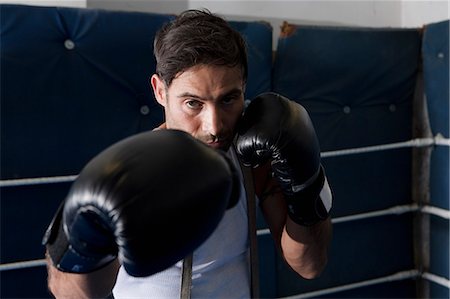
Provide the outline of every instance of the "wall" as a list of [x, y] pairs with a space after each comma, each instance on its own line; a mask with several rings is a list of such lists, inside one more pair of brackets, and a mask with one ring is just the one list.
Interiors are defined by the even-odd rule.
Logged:
[[[272, 24], [274, 37], [279, 35], [281, 24], [285, 21], [300, 24], [316, 24], [325, 25], [377, 27], [420, 27], [424, 24], [449, 19], [449, 1], [444, 0], [418, 1], [405, 0], [399, 1], [382, 1], [376, 0], [366, 1], [304, 0], [284, 0], [280, 1], [252, 0], [241, 1], [233, 0], [133, 0], [129, 1], [121, 0], [0, 0], [0, 3], [15, 3], [45, 6], [63, 6], [97, 8], [133, 11], [143, 11], [161, 13], [178, 13], [186, 9], [199, 8], [207, 8], [214, 12], [225, 16], [231, 20], [263, 20], [268, 21]], [[276, 37], [274, 45], [276, 48]]]
[[171, 13], [175, 14], [180, 12], [189, 8], [189, 0], [133, 0], [129, 1], [123, 0], [87, 0], [87, 6], [90, 8], [101, 8], [117, 10], [136, 11], [150, 12], [161, 13]]
[[248, 0], [244, 1], [230, 0], [133, 0], [129, 1], [123, 0], [0, 0], [0, 3], [12, 3], [45, 6], [61, 6], [99, 8], [119, 10], [138, 11], [145, 11], [161, 13], [178, 13], [186, 9], [206, 7], [214, 12], [225, 15], [231, 19], [259, 19], [270, 20], [274, 26], [274, 30], [278, 30], [282, 20], [305, 24], [314, 24], [347, 25], [377, 27], [419, 27], [426, 23], [435, 22], [449, 18], [449, 1], [443, 0], [414, 1], [410, 0], [392, 1], [359, 1], [311, 0], [307, 1], [301, 0], [294, 1], [290, 0], [275, 1], [259, 0]]
[[450, 11], [450, 5], [448, 0], [420, 1], [408, 1], [404, 0], [402, 4], [402, 27], [418, 27], [424, 24], [429, 23], [437, 22], [442, 20], [449, 19]]
[[87, 6], [87, 0], [57, 0], [59, 1], [53, 0], [0, 0], [0, 3], [9, 4], [22, 4], [26, 5], [45, 6], [57, 6], [74, 7], [78, 7], [83, 8]]
[[187, 8], [207, 8], [214, 12], [233, 18], [260, 19], [279, 19], [304, 23], [337, 24], [378, 27], [385, 26], [401, 26], [401, 1], [334, 1], [330, 0], [326, 1], [289, 1], [284, 0], [280, 1], [248, 0], [244, 1], [228, 0], [186, 0], [152, 1], [154, 0], [141, 1], [87, 0], [88, 7], [99, 7], [111, 9], [137, 10], [167, 13], [178, 13]]
[[133, 10], [163, 13], [178, 13], [186, 9], [201, 8], [207, 8], [214, 12], [225, 16], [230, 20], [264, 20], [270, 22], [273, 28], [274, 48], [276, 48], [277, 36], [279, 36], [281, 24], [285, 21], [300, 24], [375, 27], [419, 27], [427, 23], [448, 19], [448, 1], [437, 0], [427, 1], [412, 1], [408, 0], [396, 1], [382, 1], [378, 0], [364, 1], [355, 1], [315, 0], [301, 1], [283, 0], [279, 1], [253, 0], [240, 1], [234, 0], [139, 0], [132, 1], [112, 0], [87, 0], [87, 6], [91, 8], [100, 8], [126, 10]]

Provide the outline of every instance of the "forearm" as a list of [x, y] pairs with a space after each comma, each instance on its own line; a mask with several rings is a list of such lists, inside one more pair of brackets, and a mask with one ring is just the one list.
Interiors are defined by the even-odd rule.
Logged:
[[303, 226], [296, 223], [288, 216], [286, 202], [282, 191], [278, 183], [270, 175], [270, 165], [266, 164], [252, 170], [256, 184], [255, 185], [255, 191], [259, 198], [261, 207], [267, 223], [270, 229], [276, 245], [279, 251], [289, 266], [302, 277], [309, 279], [317, 277], [323, 270], [327, 262], [328, 248], [332, 235], [332, 226], [330, 218], [311, 226]]
[[264, 215], [270, 229], [276, 245], [279, 251], [288, 265], [301, 276], [307, 279], [311, 279], [317, 277], [323, 270], [327, 262], [328, 248], [332, 235], [332, 227], [330, 218], [320, 222], [312, 226], [301, 226], [292, 221], [287, 214], [287, 208], [281, 193], [278, 192], [267, 197], [261, 206]]
[[63, 272], [54, 267], [47, 256], [48, 287], [53, 296], [58, 299], [67, 298], [105, 298], [111, 294], [113, 287], [115, 283], [119, 267], [119, 263], [114, 261], [103, 268], [94, 272], [86, 274], [79, 274]]
[[332, 227], [330, 218], [309, 227], [299, 225], [294, 222], [288, 217], [286, 217], [286, 222], [281, 237], [281, 250], [286, 261], [293, 270], [306, 279], [310, 279], [318, 277], [323, 270], [327, 263], [328, 249], [332, 234]]
[[[328, 218], [332, 203], [332, 197], [324, 169], [321, 165], [320, 146], [312, 121], [306, 109], [296, 102], [276, 93], [263, 93], [251, 101], [240, 122], [236, 144], [237, 152], [244, 165], [248, 165], [261, 170], [255, 170], [255, 192], [258, 196], [267, 221], [278, 247], [289, 265], [299, 274], [307, 279], [317, 277], [323, 269], [327, 261], [327, 250], [331, 235], [331, 224]], [[260, 165], [270, 162], [270, 171], [265, 172], [272, 174], [273, 179], [266, 178]]]

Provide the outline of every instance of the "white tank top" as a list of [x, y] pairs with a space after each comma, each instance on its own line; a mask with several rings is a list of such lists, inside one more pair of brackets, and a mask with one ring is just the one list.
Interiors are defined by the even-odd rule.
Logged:
[[[193, 254], [192, 283], [191, 298], [250, 298], [250, 283], [248, 239], [247, 206], [242, 175], [239, 171], [241, 178], [241, 196], [236, 206], [226, 212], [223, 218], [214, 232]], [[140, 278], [128, 275], [124, 268], [120, 268], [113, 294], [115, 299], [128, 298], [180, 298], [182, 260], [171, 267], [152, 276]], [[234, 151], [230, 149], [229, 153], [238, 170], [240, 167]]]

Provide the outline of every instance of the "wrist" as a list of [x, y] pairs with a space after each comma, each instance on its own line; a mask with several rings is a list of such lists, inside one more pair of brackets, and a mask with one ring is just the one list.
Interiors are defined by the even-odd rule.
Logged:
[[102, 240], [102, 237], [96, 234], [91, 234], [88, 232], [96, 232], [90, 225], [86, 225], [85, 230], [89, 236], [86, 238], [81, 237], [84, 241], [77, 241], [78, 245], [74, 246], [64, 230], [63, 211], [63, 203], [58, 210], [44, 237], [43, 243], [46, 247], [47, 251], [47, 256], [55, 268], [63, 272], [76, 273], [89, 273], [104, 267], [116, 258], [115, 252], [110, 246], [100, 247], [89, 245], [89, 239], [93, 239]]
[[292, 185], [292, 193], [285, 196], [287, 201], [289, 217], [297, 224], [305, 226], [311, 226], [328, 218], [332, 203], [332, 197], [330, 188], [323, 168], [321, 165], [318, 172], [312, 179], [300, 185]]

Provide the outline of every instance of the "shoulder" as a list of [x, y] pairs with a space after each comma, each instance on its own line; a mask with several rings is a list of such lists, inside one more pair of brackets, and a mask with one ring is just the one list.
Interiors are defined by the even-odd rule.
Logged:
[[154, 131], [162, 129], [167, 129], [166, 124], [167, 123], [162, 123], [162, 124], [152, 130]]

